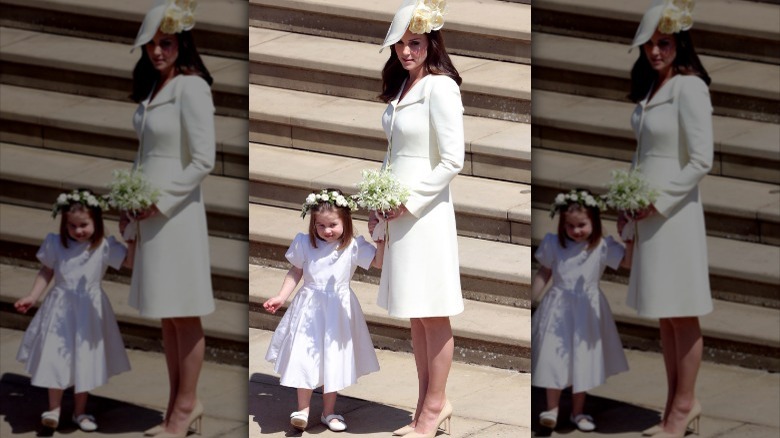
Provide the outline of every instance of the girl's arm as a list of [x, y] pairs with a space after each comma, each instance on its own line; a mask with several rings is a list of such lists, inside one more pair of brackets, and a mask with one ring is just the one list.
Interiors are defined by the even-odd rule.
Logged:
[[620, 263], [620, 267], [627, 269], [631, 269], [634, 241], [625, 241], [625, 250], [623, 258]]
[[21, 313], [25, 313], [37, 302], [51, 280], [54, 273], [52, 269], [45, 266], [43, 266], [38, 272], [34, 280], [33, 285], [28, 295], [16, 301], [14, 306], [17, 311]]
[[551, 269], [543, 266], [540, 266], [532, 281], [531, 287], [532, 301], [536, 302], [541, 293], [551, 277], [552, 273]]
[[264, 302], [263, 306], [265, 310], [273, 314], [285, 303], [287, 299], [294, 290], [296, 286], [302, 277], [303, 273], [302, 268], [298, 268], [294, 266], [287, 272], [281, 288], [277, 296], [271, 298]]
[[385, 245], [385, 241], [376, 241], [377, 248], [376, 246], [376, 252], [373, 260], [371, 266], [381, 269], [383, 264], [383, 260]]
[[136, 248], [136, 241], [132, 240], [127, 242], [127, 250], [125, 258], [121, 266], [131, 269], [133, 268], [134, 256]]

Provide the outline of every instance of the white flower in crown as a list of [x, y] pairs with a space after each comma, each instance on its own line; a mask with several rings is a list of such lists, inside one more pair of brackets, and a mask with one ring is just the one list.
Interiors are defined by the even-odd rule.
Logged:
[[666, 0], [663, 12], [657, 29], [664, 34], [672, 34], [691, 29], [693, 25], [693, 20], [692, 13], [694, 5], [694, 0]]
[[173, 34], [191, 30], [195, 24], [194, 12], [198, 3], [194, 0], [169, 0], [163, 19], [160, 26], [160, 30], [164, 33], [169, 34]]
[[67, 207], [73, 203], [79, 203], [88, 207], [98, 208], [102, 210], [107, 208], [106, 202], [101, 198], [86, 190], [81, 191], [77, 190], [72, 190], [74, 191], [59, 194], [56, 200], [52, 207], [52, 217], [56, 217], [59, 212], [64, 208]]
[[560, 193], [555, 197], [550, 209], [550, 218], [554, 217], [557, 212], [563, 210], [568, 207], [569, 204], [579, 204], [583, 206], [596, 208], [600, 210], [606, 207], [605, 206], [602, 200], [593, 196], [590, 192], [584, 190], [578, 191], [573, 189], [567, 193]]
[[313, 193], [312, 193], [307, 196], [306, 201], [307, 204], [312, 204], [316, 202], [317, 198], [315, 194]]
[[301, 209], [301, 217], [304, 218], [311, 208], [322, 202], [326, 202], [339, 207], [347, 208], [353, 211], [357, 209], [357, 203], [350, 197], [345, 196], [340, 192], [336, 190], [330, 191], [324, 189], [318, 193], [310, 193], [306, 198]]
[[442, 28], [444, 24], [444, 16], [446, 5], [446, 0], [421, 0], [416, 7], [413, 14], [409, 25], [409, 29], [412, 33], [419, 34], [429, 33], [433, 30], [438, 30]]

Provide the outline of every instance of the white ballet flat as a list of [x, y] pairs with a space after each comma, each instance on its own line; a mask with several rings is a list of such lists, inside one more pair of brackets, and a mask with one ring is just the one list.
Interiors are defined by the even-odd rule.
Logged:
[[347, 426], [343, 416], [336, 414], [332, 414], [325, 417], [321, 416], [321, 420], [322, 424], [326, 425], [331, 431], [338, 432], [346, 430]]
[[301, 430], [305, 430], [308, 425], [308, 411], [296, 411], [291, 413], [290, 417], [290, 421], [291, 425], [297, 429]]
[[575, 424], [576, 427], [581, 431], [585, 432], [589, 432], [595, 430], [596, 426], [591, 416], [586, 414], [578, 414], [580, 415], [570, 417], [570, 421]]
[[87, 432], [91, 432], [97, 430], [98, 426], [95, 421], [95, 417], [91, 415], [85, 414], [80, 414], [82, 415], [72, 417], [73, 422], [83, 431]]

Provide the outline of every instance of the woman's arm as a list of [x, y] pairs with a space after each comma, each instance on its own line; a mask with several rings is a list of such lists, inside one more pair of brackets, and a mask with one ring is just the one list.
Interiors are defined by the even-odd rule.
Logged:
[[303, 269], [292, 266], [284, 278], [282, 286], [277, 296], [271, 298], [264, 302], [263, 306], [265, 310], [271, 313], [275, 313], [286, 301], [302, 277], [303, 273]]
[[439, 161], [429, 175], [419, 182], [410, 187], [410, 196], [405, 205], [407, 211], [418, 218], [422, 212], [448, 185], [463, 167], [465, 151], [465, 147], [463, 123], [463, 107], [459, 89], [456, 83], [448, 77], [430, 78], [437, 81], [432, 87], [430, 98], [430, 123], [438, 142]]
[[672, 179], [664, 190], [660, 190], [658, 198], [653, 205], [656, 211], [663, 216], [668, 216], [671, 212], [697, 185], [710, 170], [712, 166], [714, 150], [713, 141], [712, 114], [712, 107], [707, 86], [701, 79], [695, 76], [684, 76], [677, 79], [682, 81], [678, 98], [680, 131], [687, 144], [688, 161], [679, 173]]
[[178, 78], [182, 82], [181, 101], [181, 128], [183, 140], [187, 141], [191, 160], [179, 174], [171, 175], [172, 181], [165, 190], [161, 190], [160, 198], [154, 207], [162, 214], [168, 216], [194, 190], [211, 171], [214, 167], [216, 151], [214, 121], [214, 107], [211, 94], [211, 90], [206, 82], [198, 76], [191, 75]]
[[45, 266], [43, 266], [38, 272], [34, 280], [33, 285], [28, 295], [16, 301], [14, 304], [16, 310], [21, 313], [26, 313], [39, 299], [53, 277], [54, 273], [52, 269]]

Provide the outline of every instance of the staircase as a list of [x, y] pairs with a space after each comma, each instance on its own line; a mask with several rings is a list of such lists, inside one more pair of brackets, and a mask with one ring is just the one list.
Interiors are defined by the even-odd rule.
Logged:
[[[270, 316], [260, 304], [277, 293], [289, 264], [283, 256], [296, 233], [305, 231], [308, 224], [299, 218], [301, 203], [309, 192], [331, 186], [354, 194], [361, 170], [380, 167], [387, 146], [379, 119], [386, 106], [375, 98], [381, 90], [381, 69], [390, 53], [377, 53], [400, 1], [314, 0], [249, 0], [249, 155], [249, 192], [250, 328], [275, 330], [282, 312]], [[448, 50], [463, 79], [461, 89], [465, 110], [466, 165], [452, 185], [456, 213], [465, 313], [453, 318], [457, 360], [525, 371], [530, 367], [530, 245], [531, 241], [530, 82], [530, 2], [450, 0], [444, 32]], [[411, 352], [409, 321], [390, 318], [376, 303], [379, 270], [359, 270], [352, 282], [364, 311], [376, 347]], [[358, 233], [366, 235], [367, 211], [355, 214]]]
[[[16, 314], [12, 303], [28, 291], [39, 265], [34, 255], [47, 232], [58, 232], [59, 221], [51, 220], [50, 208], [58, 193], [82, 186], [104, 194], [113, 170], [129, 168], [138, 147], [130, 119], [137, 105], [129, 100], [133, 68], [140, 55], [128, 51], [151, 0], [139, 1], [103, 0], [99, 2], [74, 2], [66, 0], [0, 0], [0, 221], [0, 309], [3, 327], [25, 329], [32, 316]], [[216, 81], [212, 87], [216, 110], [217, 166], [203, 184], [209, 226], [212, 275], [217, 310], [202, 320], [206, 333], [207, 356], [210, 360], [247, 366], [247, 354], [247, 206], [247, 51], [246, 2], [227, 0], [200, 1], [194, 34], [205, 63]], [[126, 346], [160, 351], [160, 321], [140, 318], [127, 304], [130, 271], [110, 271], [103, 285], [115, 309]], [[118, 235], [116, 212], [107, 214], [107, 234]]]
[[[700, 183], [707, 227], [710, 275], [715, 311], [701, 319], [707, 360], [776, 371], [780, 370], [780, 80], [780, 16], [777, 4], [744, 0], [712, 0], [697, 2], [692, 34], [702, 61], [712, 78], [710, 89], [714, 109], [715, 161], [712, 172]], [[630, 69], [640, 52], [637, 48], [628, 54], [628, 47], [648, 2], [589, 1], [587, 7], [577, 0], [540, 0], [534, 2], [533, 86], [534, 90], [533, 133], [533, 246], [538, 244], [546, 232], [554, 232], [555, 225], [546, 214], [556, 193], [578, 186], [603, 194], [612, 169], [627, 169], [636, 144], [628, 119], [635, 106], [625, 98], [629, 89]], [[628, 271], [606, 276], [602, 286], [611, 304], [625, 345], [650, 350], [659, 350], [657, 321], [638, 318], [625, 304]], [[604, 228], [615, 234], [614, 216], [608, 216]]]

